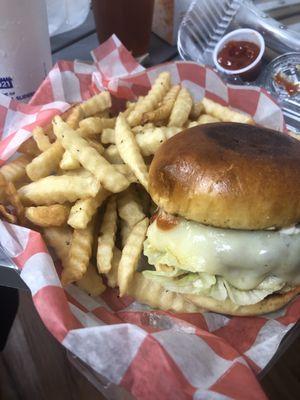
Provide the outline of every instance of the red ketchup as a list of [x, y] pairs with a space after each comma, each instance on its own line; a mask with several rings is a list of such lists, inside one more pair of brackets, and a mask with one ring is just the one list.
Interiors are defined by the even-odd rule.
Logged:
[[[251, 42], [245, 41], [230, 41], [224, 45], [218, 54], [217, 59], [218, 63], [225, 69], [230, 70], [237, 70], [242, 69], [248, 66], [253, 63], [258, 56], [260, 52], [260, 47], [256, 44]], [[254, 68], [244, 73], [240, 74], [240, 77], [250, 80], [254, 80], [257, 76], [259, 72], [259, 70], [256, 65]]]
[[161, 211], [159, 211], [152, 215], [150, 222], [152, 222], [156, 221], [157, 227], [162, 230], [169, 230], [173, 228], [179, 223], [178, 218], [177, 218], [174, 216]]
[[294, 83], [288, 80], [288, 78], [283, 74], [279, 72], [274, 77], [275, 82], [285, 90], [288, 94], [288, 95], [292, 96], [300, 92], [300, 87], [299, 83]]

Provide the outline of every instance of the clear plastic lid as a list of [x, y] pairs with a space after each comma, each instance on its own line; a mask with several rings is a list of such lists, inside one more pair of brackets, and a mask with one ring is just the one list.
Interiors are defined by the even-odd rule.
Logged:
[[258, 82], [261, 86], [265, 87], [278, 102], [282, 108], [287, 126], [289, 130], [300, 132], [300, 53], [287, 53], [276, 58], [267, 65]]

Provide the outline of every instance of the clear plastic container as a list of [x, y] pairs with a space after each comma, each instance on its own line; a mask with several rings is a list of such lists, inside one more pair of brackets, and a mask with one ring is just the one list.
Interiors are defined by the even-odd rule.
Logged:
[[[287, 126], [289, 130], [300, 133], [300, 53], [296, 52], [294, 53], [287, 53], [276, 58], [268, 64], [258, 82], [261, 86], [265, 87], [278, 102], [282, 108]], [[282, 76], [296, 88], [298, 85], [299, 91], [295, 90], [295, 93], [291, 94], [286, 90], [285, 86], [276, 82], [276, 77], [279, 73]]]

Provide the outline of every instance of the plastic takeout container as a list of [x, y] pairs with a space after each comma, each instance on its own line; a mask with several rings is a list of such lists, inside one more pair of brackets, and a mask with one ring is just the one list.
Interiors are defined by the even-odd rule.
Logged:
[[[284, 113], [287, 128], [299, 135], [300, 129], [300, 52], [293, 52], [291, 53], [287, 53], [278, 57], [269, 63], [265, 69], [260, 79], [260, 84], [262, 85], [276, 98]], [[293, 95], [289, 95], [286, 89], [282, 86], [276, 83], [275, 76], [278, 74], [283, 74], [291, 82], [299, 88]]]

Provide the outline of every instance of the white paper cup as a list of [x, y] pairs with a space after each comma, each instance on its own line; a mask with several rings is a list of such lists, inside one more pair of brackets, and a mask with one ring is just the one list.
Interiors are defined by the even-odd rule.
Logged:
[[[262, 36], [258, 31], [251, 29], [238, 29], [229, 33], [222, 38], [217, 44], [213, 52], [213, 60], [216, 67], [218, 71], [224, 74], [234, 76], [232, 75], [239, 76], [243, 79], [246, 79], [252, 75], [258, 75], [260, 68], [260, 63], [262, 58], [265, 51], [265, 42]], [[224, 68], [219, 64], [217, 59], [220, 51], [226, 44], [231, 41], [247, 41], [256, 44], [260, 49], [259, 53], [257, 57], [252, 63], [245, 67], [240, 69], [235, 70], [231, 70]]]
[[28, 101], [49, 71], [52, 65], [48, 27], [47, 14], [45, 1], [41, 0], [29, 0], [23, 1], [1, 0], [0, 27], [0, 93], [4, 94], [21, 101]]

